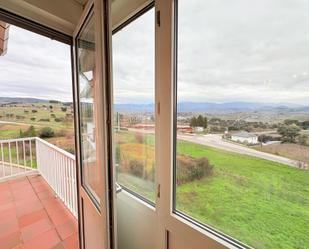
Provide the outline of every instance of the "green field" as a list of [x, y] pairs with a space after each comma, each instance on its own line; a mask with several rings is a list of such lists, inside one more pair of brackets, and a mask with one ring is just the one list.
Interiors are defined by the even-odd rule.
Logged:
[[[233, 153], [181, 140], [177, 142], [178, 154], [188, 155], [196, 158], [205, 156], [214, 167], [212, 175], [188, 183], [177, 185], [177, 209], [201, 222], [209, 225], [253, 247], [262, 249], [277, 248], [308, 248], [309, 242], [309, 171], [305, 171], [274, 162], [250, 156]], [[154, 201], [154, 184], [131, 175], [121, 173], [117, 176], [120, 183]], [[130, 143], [134, 143], [134, 135], [124, 132], [117, 138], [122, 144], [126, 139]], [[147, 144], [153, 144], [153, 135], [147, 135]]]
[[[39, 136], [40, 130], [44, 127], [48, 127], [52, 128], [55, 134], [54, 137], [46, 139], [49, 142], [54, 144], [59, 147], [68, 151], [74, 154], [74, 133], [72, 108], [59, 103], [36, 103], [34, 104], [26, 103], [20, 104], [12, 104], [5, 106], [0, 106], [0, 123], [0, 140], [20, 138], [20, 131], [26, 131], [32, 124], [37, 132], [36, 136]], [[67, 109], [62, 111], [63, 106]]]
[[206, 156], [214, 166], [214, 174], [203, 179], [182, 185], [177, 187], [177, 208], [185, 213], [234, 237], [256, 248], [308, 248], [309, 242], [309, 171], [304, 171], [266, 160], [228, 152], [205, 146], [183, 141], [178, 141], [178, 152], [196, 157]]

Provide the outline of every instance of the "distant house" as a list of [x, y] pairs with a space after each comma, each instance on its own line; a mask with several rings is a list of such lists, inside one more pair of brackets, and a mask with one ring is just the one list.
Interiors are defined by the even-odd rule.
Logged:
[[203, 132], [204, 131], [204, 127], [198, 126], [194, 128], [195, 132]]
[[242, 132], [236, 133], [231, 135], [231, 140], [237, 142], [251, 144], [257, 144], [258, 142], [258, 136], [254, 134], [243, 131]]

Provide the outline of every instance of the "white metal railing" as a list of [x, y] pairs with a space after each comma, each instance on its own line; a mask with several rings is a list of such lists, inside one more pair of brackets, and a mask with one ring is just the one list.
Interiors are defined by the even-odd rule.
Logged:
[[31, 171], [36, 170], [36, 158], [35, 147], [36, 137], [31, 137], [29, 138], [25, 138], [4, 140], [0, 140], [0, 179], [4, 179]]
[[0, 140], [0, 181], [10, 177], [35, 171], [38, 171], [47, 182], [57, 195], [64, 203], [76, 218], [77, 216], [77, 184], [76, 177], [75, 156], [52, 144], [48, 143], [48, 142], [37, 137], [32, 137], [26, 138], [4, 140]]
[[47, 142], [39, 138], [36, 138], [36, 152], [37, 168], [40, 173], [53, 189], [58, 196], [72, 213], [77, 218], [77, 184], [76, 177], [75, 156], [54, 145]]

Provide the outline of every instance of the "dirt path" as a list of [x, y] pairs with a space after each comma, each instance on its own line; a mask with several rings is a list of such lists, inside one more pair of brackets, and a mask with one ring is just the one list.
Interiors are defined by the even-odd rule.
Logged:
[[228, 142], [222, 139], [222, 135], [218, 134], [208, 134], [206, 135], [178, 135], [178, 139], [181, 139], [187, 141], [196, 143], [213, 147], [236, 153], [257, 157], [276, 162], [298, 168], [299, 163], [298, 161], [283, 157], [259, 151], [240, 145], [234, 143]]

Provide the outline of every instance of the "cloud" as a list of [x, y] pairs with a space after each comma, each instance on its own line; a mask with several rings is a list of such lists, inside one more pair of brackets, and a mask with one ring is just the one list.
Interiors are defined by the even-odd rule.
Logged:
[[[221, 102], [234, 101], [283, 102], [305, 104], [309, 104], [309, 17], [307, 13], [309, 6], [309, 1], [303, 0], [268, 0], [252, 1], [238, 0], [234, 1], [222, 0], [194, 0], [190, 1], [180, 0], [179, 5], [178, 70], [178, 93], [179, 101], [204, 101]], [[154, 97], [154, 58], [153, 53], [154, 11], [146, 14], [125, 28], [113, 37], [114, 55], [114, 76], [115, 98], [116, 102], [129, 102], [152, 101]]]
[[52, 99], [57, 99], [67, 101], [72, 101], [72, 90], [71, 67], [70, 46], [61, 43], [31, 32], [11, 25], [9, 32], [8, 53], [4, 56], [0, 57], [0, 96], [9, 97], [30, 97]]

